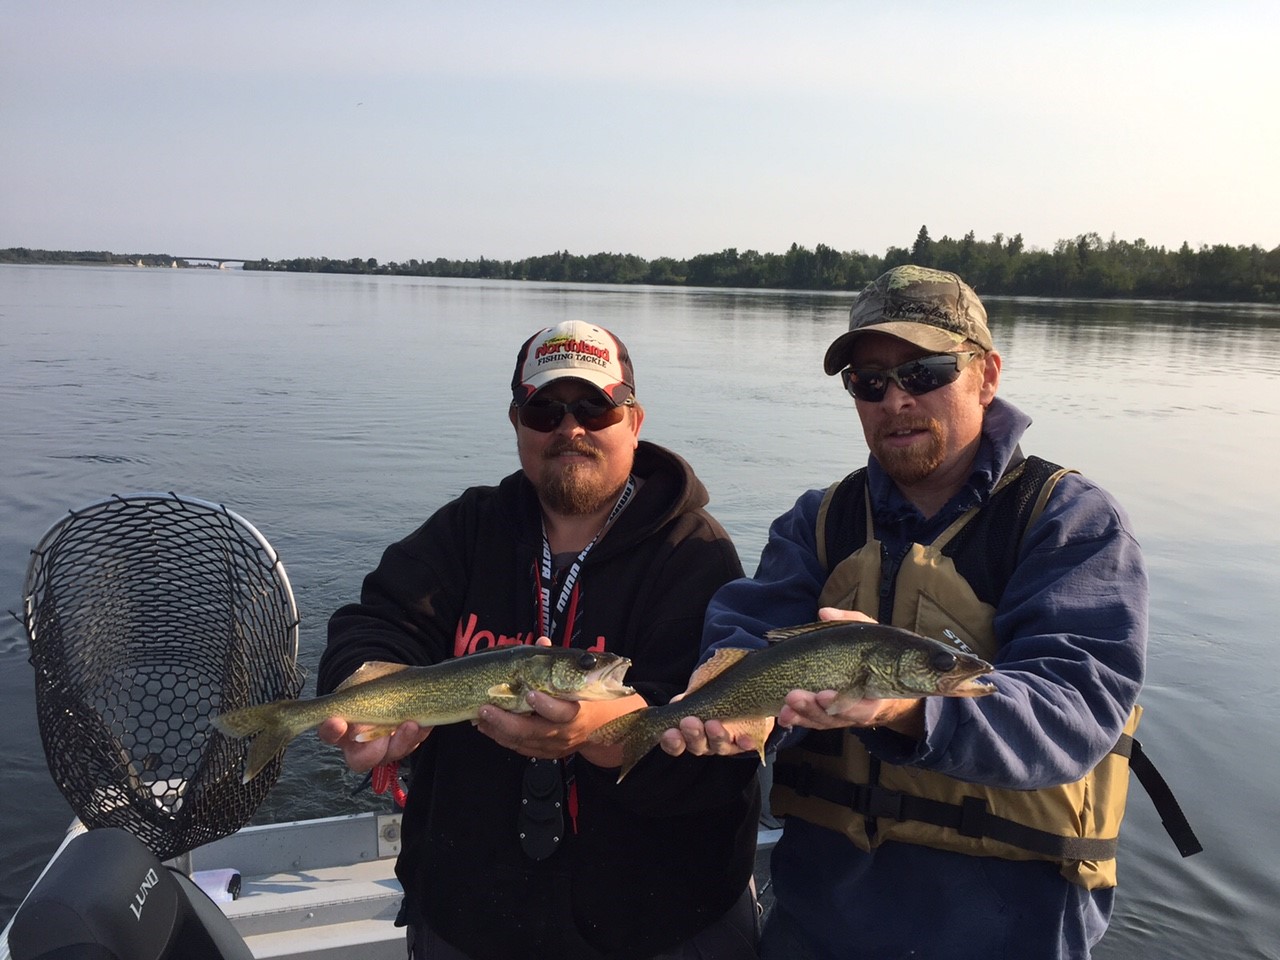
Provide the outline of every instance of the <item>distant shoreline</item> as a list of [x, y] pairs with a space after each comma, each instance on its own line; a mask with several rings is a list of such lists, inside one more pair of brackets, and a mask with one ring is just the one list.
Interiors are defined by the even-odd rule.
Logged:
[[0, 249], [0, 263], [57, 265], [232, 269], [271, 272], [293, 272], [749, 289], [857, 292], [887, 269], [910, 262], [956, 272], [982, 295], [1047, 297], [1070, 299], [1130, 299], [1199, 302], [1280, 303], [1280, 246], [1268, 251], [1258, 246], [1205, 245], [1195, 251], [1185, 242], [1177, 250], [1086, 234], [1056, 243], [1052, 251], [1026, 248], [1020, 234], [979, 242], [971, 231], [958, 241], [946, 236], [934, 242], [923, 226], [911, 247], [891, 247], [882, 255], [838, 251], [821, 243], [813, 250], [794, 244], [782, 255], [733, 248], [683, 259], [665, 257], [649, 260], [630, 254], [598, 253], [584, 256], [563, 251], [517, 260], [421, 260], [381, 263], [374, 258], [303, 257], [284, 260], [182, 257], [165, 254], [117, 254], [106, 251], [53, 251], [24, 248]]
[[[0, 249], [0, 264], [26, 265], [142, 267], [198, 269], [203, 268], [216, 268], [218, 258], [179, 258], [164, 254], [134, 254], [126, 255], [107, 252], [61, 251], [29, 250], [25, 248]], [[223, 262], [244, 263], [239, 260]]]

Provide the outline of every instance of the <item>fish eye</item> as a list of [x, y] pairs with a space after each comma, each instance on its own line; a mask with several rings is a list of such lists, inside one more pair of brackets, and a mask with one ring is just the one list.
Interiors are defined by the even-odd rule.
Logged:
[[956, 655], [947, 650], [941, 650], [934, 653], [931, 658], [931, 666], [936, 670], [940, 672], [947, 672], [955, 668], [958, 661]]
[[593, 652], [585, 651], [578, 657], [578, 666], [584, 671], [590, 671], [596, 667], [597, 663], [597, 658]]

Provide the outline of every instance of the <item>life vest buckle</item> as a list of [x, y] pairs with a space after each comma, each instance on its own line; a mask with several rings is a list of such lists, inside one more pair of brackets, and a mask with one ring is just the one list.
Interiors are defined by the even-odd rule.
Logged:
[[964, 796], [961, 805], [960, 819], [957, 829], [959, 834], [970, 837], [980, 838], [986, 835], [985, 826], [987, 815], [987, 802], [985, 798], [973, 796]]
[[898, 821], [906, 819], [903, 813], [903, 804], [904, 794], [899, 791], [889, 790], [877, 785], [866, 785], [863, 789], [863, 798], [865, 802], [858, 805], [866, 809], [858, 810], [868, 816], [882, 818], [891, 818]]

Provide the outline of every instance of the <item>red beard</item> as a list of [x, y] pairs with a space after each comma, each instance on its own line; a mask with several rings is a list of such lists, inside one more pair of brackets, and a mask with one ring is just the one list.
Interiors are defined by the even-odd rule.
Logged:
[[[871, 451], [887, 474], [900, 485], [911, 485], [921, 482], [934, 472], [942, 463], [946, 438], [945, 429], [939, 421], [931, 419], [904, 420], [886, 425], [878, 430], [871, 444]], [[927, 436], [917, 435], [908, 446], [899, 446], [889, 442], [895, 434], [903, 430], [923, 431]]]
[[[598, 468], [603, 456], [598, 450], [588, 444], [567, 440], [549, 447], [544, 455], [544, 466], [535, 484], [540, 498], [551, 511], [568, 516], [588, 516], [617, 498], [620, 487], [612, 486]], [[589, 458], [591, 463], [563, 463], [557, 458], [564, 453], [573, 453]]]

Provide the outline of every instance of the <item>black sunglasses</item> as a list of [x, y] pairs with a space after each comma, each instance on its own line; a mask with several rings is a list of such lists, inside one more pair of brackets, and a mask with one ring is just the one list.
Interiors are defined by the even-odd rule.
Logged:
[[522, 425], [538, 432], [547, 433], [554, 431], [568, 414], [572, 414], [576, 422], [585, 429], [591, 431], [603, 430], [621, 421], [624, 415], [624, 407], [633, 404], [633, 399], [629, 397], [621, 404], [615, 406], [603, 398], [583, 397], [567, 403], [551, 400], [533, 400], [516, 408], [519, 420]]
[[873, 403], [883, 401], [890, 382], [896, 383], [901, 389], [913, 396], [925, 394], [955, 381], [966, 366], [979, 354], [975, 351], [932, 354], [912, 360], [889, 369], [860, 369], [846, 368], [840, 372], [846, 390], [856, 398]]

